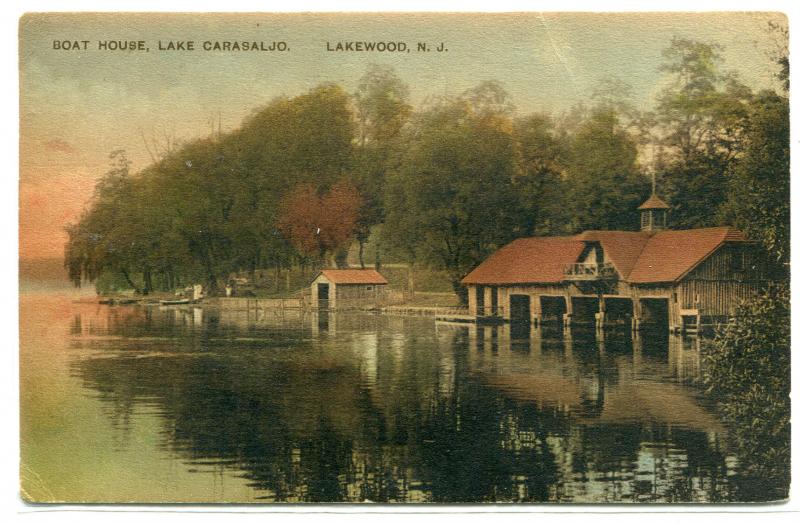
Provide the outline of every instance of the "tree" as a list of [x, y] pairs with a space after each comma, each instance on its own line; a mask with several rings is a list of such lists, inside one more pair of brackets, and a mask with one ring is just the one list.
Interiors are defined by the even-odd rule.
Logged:
[[600, 108], [593, 111], [588, 119], [581, 124], [571, 139], [566, 166], [565, 182], [569, 208], [570, 226], [571, 231], [581, 231], [589, 229], [617, 229], [632, 230], [638, 228], [638, 217], [636, 209], [646, 195], [648, 184], [640, 172], [637, 163], [637, 146], [631, 135], [621, 128], [616, 112], [609, 108]]
[[499, 82], [491, 80], [489, 81], [484, 81], [472, 88], [465, 91], [460, 97], [467, 105], [470, 111], [479, 119], [493, 121], [495, 125], [502, 126], [507, 126], [509, 116], [514, 112], [515, 108], [507, 93]]
[[[790, 252], [789, 240], [790, 234], [790, 142], [788, 90], [789, 86], [788, 35], [786, 26], [776, 23], [769, 23], [769, 30], [776, 38], [776, 49], [769, 56], [781, 67], [777, 76], [784, 91], [783, 95], [770, 91], [761, 92], [752, 101], [743, 134], [743, 145], [741, 157], [729, 170], [729, 179], [727, 199], [720, 213], [721, 220], [731, 223], [746, 232], [750, 238], [759, 240], [779, 266], [788, 267]], [[784, 277], [788, 274], [781, 271], [778, 277]]]
[[617, 78], [611, 77], [603, 77], [599, 82], [597, 86], [592, 92], [591, 97], [595, 109], [615, 113], [623, 126], [633, 122], [637, 119], [638, 115], [632, 104], [631, 100], [633, 96], [632, 87], [627, 83]]
[[664, 193], [671, 205], [671, 223], [678, 227], [692, 227], [716, 225], [717, 211], [725, 197], [726, 171], [741, 149], [741, 136], [747, 112], [747, 104], [751, 97], [750, 90], [741, 84], [734, 75], [721, 72], [721, 46], [685, 39], [675, 38], [663, 54], [666, 61], [661, 69], [670, 75], [671, 83], [660, 94], [656, 111], [661, 134], [660, 142], [669, 158], [663, 178], [665, 182]]
[[781, 284], [768, 289], [762, 294], [741, 304], [735, 315], [735, 321], [727, 325], [716, 337], [710, 349], [703, 356], [704, 382], [709, 392], [717, 397], [722, 414], [732, 428], [731, 436], [740, 456], [739, 472], [745, 479], [741, 500], [776, 500], [785, 498], [788, 494], [790, 471], [790, 294], [788, 284]]
[[559, 233], [564, 221], [564, 185], [562, 179], [567, 150], [567, 144], [557, 132], [553, 120], [546, 114], [532, 114], [514, 121], [513, 133], [516, 153], [516, 170], [513, 182], [518, 198], [519, 206], [519, 233], [525, 236]]
[[730, 169], [727, 200], [721, 212], [721, 216], [747, 233], [750, 238], [760, 241], [778, 264], [788, 264], [790, 243], [790, 151], [789, 128], [789, 100], [770, 91], [759, 95], [752, 105], [745, 134], [742, 158]]
[[408, 102], [409, 92], [408, 87], [396, 74], [393, 68], [371, 64], [361, 78], [354, 96], [359, 133], [359, 143], [362, 148], [370, 143], [376, 143], [385, 144], [398, 135], [411, 113], [411, 107]]
[[388, 180], [386, 234], [392, 241], [406, 246], [404, 250], [418, 261], [447, 272], [454, 290], [463, 301], [467, 298], [460, 279], [494, 250], [512, 237], [515, 217], [512, 177], [514, 170], [514, 146], [510, 120], [504, 115], [481, 109], [468, 96], [440, 102], [418, 114], [407, 134], [395, 170], [390, 172]]
[[[383, 222], [385, 215], [384, 204], [385, 176], [398, 141], [399, 134], [407, 122], [412, 110], [408, 100], [409, 93], [407, 85], [399, 79], [392, 68], [384, 66], [370, 65], [361, 78], [354, 96], [359, 142], [355, 152], [355, 167], [353, 173], [353, 181], [363, 199], [363, 204], [356, 229], [355, 236], [359, 244], [359, 259], [362, 269], [364, 265], [364, 247], [374, 226]], [[376, 256], [380, 256], [376, 250]]]
[[770, 54], [770, 58], [776, 62], [780, 68], [776, 76], [780, 83], [784, 93], [788, 95], [790, 82], [790, 69], [788, 51], [789, 53], [788, 44], [789, 40], [788, 27], [785, 21], [769, 21], [766, 29], [773, 35], [774, 41], [774, 47]]
[[297, 261], [304, 262], [305, 255], [299, 254], [281, 233], [278, 227], [280, 202], [300, 184], [309, 184], [325, 192], [338, 180], [352, 172], [354, 161], [353, 143], [355, 130], [350, 97], [336, 84], [323, 84], [302, 95], [291, 98], [276, 98], [245, 120], [240, 131], [231, 134], [225, 154], [231, 164], [231, 171], [228, 175], [229, 187], [234, 193], [230, 234], [241, 240], [242, 252], [247, 253], [239, 264], [252, 269], [268, 264], [278, 270]]
[[336, 184], [325, 194], [320, 196], [316, 188], [308, 184], [301, 184], [288, 194], [281, 204], [278, 228], [299, 252], [324, 263], [328, 255], [347, 245], [352, 238], [358, 218], [358, 212], [361, 205], [361, 199], [356, 189], [348, 182], [343, 181]]
[[130, 165], [121, 153], [114, 153], [112, 168], [98, 184], [95, 196], [79, 222], [68, 227], [69, 239], [65, 252], [65, 263], [74, 282], [93, 281], [105, 273], [123, 276], [128, 286], [143, 294], [155, 289], [174, 289], [182, 284], [202, 282], [212, 294], [231, 272], [253, 271], [263, 263], [288, 264], [298, 254], [277, 230], [278, 210], [281, 200], [299, 184], [310, 183], [325, 193], [352, 170], [354, 129], [349, 97], [338, 85], [324, 84], [291, 99], [281, 98], [274, 100], [246, 119], [241, 128], [228, 133], [222, 133], [217, 129], [211, 136], [195, 140], [175, 148], [160, 150], [153, 163], [137, 173], [130, 173]]
[[128, 284], [138, 292], [142, 291], [141, 286], [133, 281], [132, 274], [141, 261], [142, 252], [136, 248], [141, 248], [133, 238], [136, 232], [137, 223], [130, 220], [134, 204], [134, 184], [130, 175], [130, 162], [127, 158], [124, 150], [115, 150], [109, 156], [111, 163], [110, 168], [97, 184], [90, 207], [83, 214], [79, 223], [66, 227], [69, 238], [65, 250], [65, 266], [68, 270], [70, 278], [77, 287], [84, 281], [94, 281], [104, 269], [121, 273]]

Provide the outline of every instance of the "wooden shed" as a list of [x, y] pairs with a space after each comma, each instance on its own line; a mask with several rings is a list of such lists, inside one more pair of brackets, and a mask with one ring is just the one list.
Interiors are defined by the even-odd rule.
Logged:
[[318, 273], [311, 284], [311, 299], [314, 307], [322, 309], [340, 309], [383, 306], [388, 295], [388, 282], [379, 272], [373, 269], [324, 269]]
[[574, 236], [522, 238], [503, 247], [467, 275], [462, 281], [468, 288], [470, 314], [477, 320], [493, 318], [525, 321], [535, 325], [548, 321], [593, 324], [599, 328], [609, 324], [628, 324], [635, 330], [646, 324], [664, 325], [675, 331], [696, 329], [701, 325], [728, 321], [738, 302], [757, 293], [768, 280], [767, 259], [757, 243], [747, 240], [742, 232], [730, 227], [720, 227], [683, 230], [666, 230], [666, 204], [655, 195], [640, 207], [642, 218], [640, 231], [588, 231]]

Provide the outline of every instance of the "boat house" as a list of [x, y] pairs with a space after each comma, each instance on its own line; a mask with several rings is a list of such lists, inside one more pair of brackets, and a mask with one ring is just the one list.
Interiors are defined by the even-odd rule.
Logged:
[[384, 303], [388, 294], [387, 280], [377, 271], [373, 269], [324, 269], [318, 273], [311, 284], [311, 300], [314, 307], [322, 309], [343, 309], [353, 307], [374, 307]]
[[648, 324], [667, 326], [673, 331], [694, 330], [701, 326], [727, 321], [740, 300], [753, 296], [767, 281], [767, 259], [756, 243], [747, 240], [742, 232], [730, 227], [719, 227], [684, 230], [668, 230], [666, 220], [668, 205], [654, 194], [639, 209], [641, 213], [641, 231], [587, 231], [573, 236], [520, 238], [501, 248], [461, 280], [468, 288], [470, 317], [479, 320], [497, 319], [529, 322], [534, 326], [549, 322], [594, 324], [598, 329], [610, 324], [626, 324], [636, 330]]

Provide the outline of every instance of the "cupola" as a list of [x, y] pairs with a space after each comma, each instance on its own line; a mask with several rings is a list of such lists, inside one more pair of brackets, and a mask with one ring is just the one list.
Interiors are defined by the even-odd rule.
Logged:
[[653, 231], [662, 230], [667, 228], [666, 215], [670, 206], [654, 193], [641, 205], [637, 208], [641, 213], [641, 231]]

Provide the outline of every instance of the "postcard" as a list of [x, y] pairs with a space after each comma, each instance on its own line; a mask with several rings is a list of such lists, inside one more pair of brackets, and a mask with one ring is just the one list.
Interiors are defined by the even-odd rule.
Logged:
[[786, 501], [790, 484], [789, 132], [788, 19], [781, 12], [412, 14], [28, 13], [19, 20], [20, 130], [20, 496], [28, 503], [550, 503], [722, 503]]

